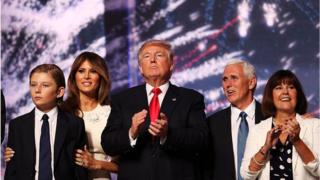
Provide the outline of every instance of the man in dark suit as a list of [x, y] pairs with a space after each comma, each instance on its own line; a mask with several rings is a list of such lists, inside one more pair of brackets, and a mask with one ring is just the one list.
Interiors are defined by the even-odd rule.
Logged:
[[86, 138], [83, 120], [72, 115], [64, 111], [57, 107], [58, 103], [61, 102], [64, 94], [65, 82], [62, 70], [57, 66], [53, 64], [42, 64], [33, 69], [30, 74], [30, 93], [33, 101], [36, 107], [30, 112], [14, 119], [10, 121], [8, 140], [7, 146], [11, 148], [14, 152], [13, 156], [7, 164], [5, 175], [5, 180], [68, 180], [87, 180], [87, 170], [84, 168], [75, 164], [74, 154], [75, 150], [83, 148], [86, 143]]
[[144, 43], [139, 51], [139, 69], [146, 83], [142, 85], [131, 88], [117, 95], [112, 98], [111, 113], [109, 117], [107, 125], [102, 134], [102, 139], [101, 144], [106, 153], [112, 155], [120, 155], [118, 177], [119, 180], [177, 180], [189, 180], [198, 179], [198, 169], [196, 165], [198, 154], [201, 151], [207, 146], [207, 127], [205, 123], [204, 103], [202, 95], [196, 91], [172, 85], [169, 81], [173, 68], [173, 55], [171, 51], [171, 47], [167, 42], [158, 40], [151, 40]]
[[5, 131], [6, 115], [6, 109], [5, 100], [2, 89], [1, 90], [1, 143], [3, 142], [5, 135]]
[[209, 127], [210, 137], [210, 146], [208, 154], [210, 162], [207, 171], [210, 175], [210, 179], [214, 180], [218, 180], [222, 179], [227, 180], [237, 180], [241, 179], [238, 172], [241, 164], [238, 163], [242, 157], [238, 157], [238, 136], [240, 124], [240, 118], [239, 116], [243, 111], [246, 115], [247, 127], [249, 128], [258, 123], [265, 118], [263, 116], [260, 103], [253, 98], [257, 82], [254, 67], [248, 62], [240, 60], [233, 60], [228, 63], [225, 68], [223, 73], [222, 82], [224, 93], [231, 105], [227, 108], [217, 112], [207, 118], [207, 122]]

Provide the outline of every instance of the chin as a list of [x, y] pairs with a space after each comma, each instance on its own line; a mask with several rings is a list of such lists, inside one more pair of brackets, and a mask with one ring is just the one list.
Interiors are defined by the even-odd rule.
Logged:
[[280, 111], [285, 112], [289, 114], [293, 113], [297, 113], [294, 111], [296, 110], [291, 108], [287, 108], [281, 107], [283, 108], [277, 108], [277, 111]]
[[87, 93], [91, 93], [95, 91], [91, 88], [89, 89], [84, 89], [80, 92]]
[[233, 104], [237, 103], [238, 99], [235, 97], [230, 96], [227, 98], [229, 102]]
[[157, 78], [162, 77], [158, 74], [152, 74], [148, 75], [148, 78], [151, 79], [159, 79]]
[[150, 73], [150, 76], [159, 76], [161, 74], [157, 71], [152, 71], [154, 72]]

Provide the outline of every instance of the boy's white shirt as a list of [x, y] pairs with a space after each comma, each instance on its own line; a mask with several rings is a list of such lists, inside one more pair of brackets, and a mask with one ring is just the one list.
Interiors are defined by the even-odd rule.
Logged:
[[[52, 173], [55, 171], [54, 170], [54, 145], [56, 132], [57, 120], [58, 112], [58, 108], [55, 106], [54, 108], [49, 111], [50, 112], [45, 113], [41, 111], [37, 108], [35, 108], [35, 147], [36, 151], [35, 174], [35, 180], [38, 180], [39, 165], [40, 139], [41, 134], [42, 120], [41, 120], [44, 114], [47, 114], [49, 118], [48, 120], [49, 124], [50, 138], [51, 154], [52, 162], [51, 160]], [[53, 179], [54, 180], [55, 180], [54, 175], [54, 174], [52, 174]]]

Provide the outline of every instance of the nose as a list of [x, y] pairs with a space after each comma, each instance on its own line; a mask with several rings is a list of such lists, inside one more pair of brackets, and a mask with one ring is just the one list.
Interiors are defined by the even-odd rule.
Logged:
[[151, 63], [155, 63], [156, 61], [156, 57], [157, 59], [156, 54], [152, 56], [151, 55], [150, 61]]
[[90, 78], [90, 74], [87, 70], [87, 72], [85, 72], [84, 76], [86, 79]]
[[41, 91], [41, 86], [39, 85], [37, 85], [35, 89], [36, 94], [37, 93], [40, 93]]
[[227, 79], [223, 81], [224, 86], [227, 88], [232, 86], [232, 81], [229, 79]]
[[284, 87], [283, 89], [283, 93], [288, 94], [289, 90], [289, 87]]

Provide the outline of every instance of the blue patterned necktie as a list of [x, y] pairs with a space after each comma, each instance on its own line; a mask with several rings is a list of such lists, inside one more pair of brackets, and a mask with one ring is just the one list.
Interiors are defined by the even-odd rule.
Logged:
[[49, 125], [48, 120], [49, 118], [47, 114], [44, 114], [42, 118], [43, 123], [42, 123], [40, 140], [40, 144], [39, 163], [39, 170], [38, 179], [41, 180], [52, 180], [52, 176], [51, 159], [51, 155], [50, 138]]
[[247, 119], [246, 121], [247, 114], [245, 112], [241, 112], [239, 116], [240, 116], [240, 121], [241, 119], [240, 125], [238, 131], [238, 138], [237, 155], [237, 160], [238, 164], [237, 169], [238, 173], [237, 171], [238, 180], [242, 180], [241, 176], [240, 175], [240, 169], [241, 163], [244, 153], [246, 142], [247, 137], [249, 129], [248, 126]]

